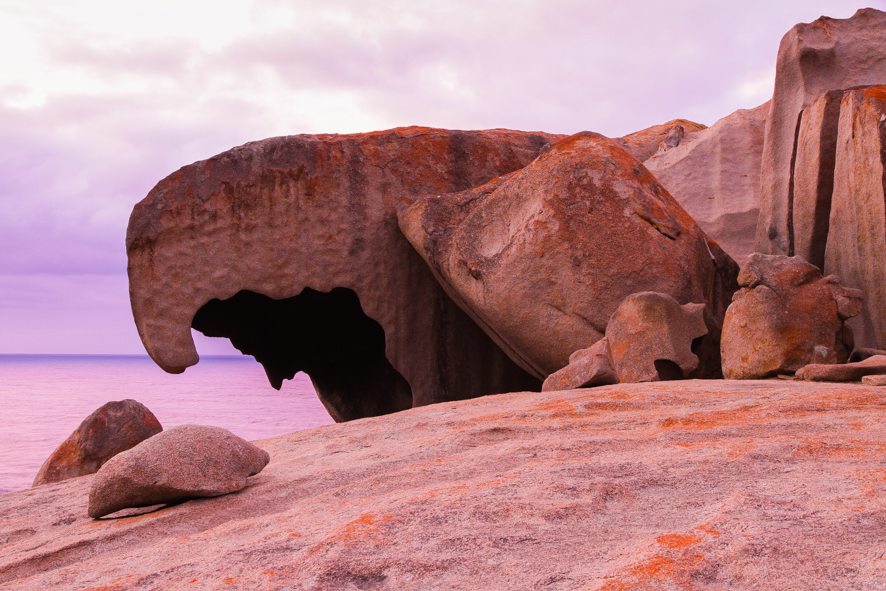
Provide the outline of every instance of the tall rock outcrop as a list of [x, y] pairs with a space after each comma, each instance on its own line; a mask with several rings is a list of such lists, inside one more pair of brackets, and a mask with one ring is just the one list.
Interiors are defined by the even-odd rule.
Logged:
[[610, 317], [625, 297], [642, 290], [666, 293], [681, 303], [704, 302], [709, 333], [701, 345], [704, 375], [719, 374], [719, 336], [722, 318], [736, 284], [737, 266], [698, 226], [643, 165], [612, 140], [587, 131], [559, 141], [526, 168], [460, 193], [429, 196], [400, 211], [400, 227], [452, 296], [522, 368], [541, 379], [566, 365], [572, 352], [588, 347], [603, 336]]
[[180, 372], [198, 360], [191, 334], [191, 326], [211, 336], [227, 336], [243, 353], [256, 356], [275, 386], [302, 370], [311, 377], [324, 404], [337, 421], [373, 415], [443, 400], [538, 387], [539, 383], [516, 366], [446, 295], [397, 227], [395, 205], [410, 196], [464, 190], [523, 167], [548, 145], [553, 135], [502, 130], [465, 132], [412, 127], [364, 134], [288, 136], [253, 142], [183, 168], [161, 181], [133, 210], [127, 234], [131, 302], [136, 325], [148, 353], [165, 371]]
[[883, 83], [886, 79], [886, 13], [866, 7], [847, 20], [822, 17], [811, 23], [795, 25], [782, 39], [777, 58], [775, 88], [765, 133], [761, 177], [761, 203], [755, 243], [757, 251], [773, 254], [795, 255], [795, 239], [792, 218], [795, 191], [794, 172], [801, 112], [817, 98], [828, 91], [862, 85]]
[[768, 102], [753, 109], [739, 110], [721, 119], [709, 128], [698, 131], [671, 149], [654, 154], [643, 162], [668, 191], [697, 222], [704, 232], [716, 241], [733, 258], [741, 264], [754, 250], [755, 231], [759, 212], [760, 174], [764, 127], [770, 106]]
[[841, 101], [832, 196], [824, 266], [825, 272], [838, 274], [845, 284], [862, 290], [865, 295], [862, 314], [849, 321], [858, 346], [886, 349], [886, 85], [844, 92]]

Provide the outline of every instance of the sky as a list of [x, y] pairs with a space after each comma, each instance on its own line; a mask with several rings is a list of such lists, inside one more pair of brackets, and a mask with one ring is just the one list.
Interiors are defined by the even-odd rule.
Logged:
[[[144, 354], [129, 309], [124, 237], [130, 210], [159, 180], [180, 167], [251, 140], [297, 133], [366, 131], [415, 124], [460, 129], [512, 128], [567, 133], [590, 130], [617, 137], [676, 117], [709, 124], [739, 108], [753, 108], [771, 97], [778, 40], [794, 24], [826, 15], [845, 19], [863, 5], [886, 9], [886, 0], [866, 3], [818, 0], [670, 1], [649, 0], [369, 1], [155, 0], [149, 2], [0, 0], [0, 353], [73, 353]], [[198, 351], [204, 354], [235, 352], [224, 340], [198, 338]]]

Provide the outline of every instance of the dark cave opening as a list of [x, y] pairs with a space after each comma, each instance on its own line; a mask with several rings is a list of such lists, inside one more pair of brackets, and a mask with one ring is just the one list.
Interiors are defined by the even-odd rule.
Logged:
[[279, 390], [284, 379], [290, 379], [301, 370], [308, 374], [322, 402], [336, 422], [404, 410], [412, 407], [412, 392], [408, 383], [385, 357], [385, 335], [382, 326], [364, 313], [356, 293], [348, 288], [336, 288], [327, 293], [306, 288], [298, 295], [283, 299], [275, 299], [250, 291], [242, 291], [225, 300], [214, 299], [206, 303], [194, 316], [192, 327], [210, 337], [226, 337], [242, 353], [253, 356], [263, 366], [272, 386]]

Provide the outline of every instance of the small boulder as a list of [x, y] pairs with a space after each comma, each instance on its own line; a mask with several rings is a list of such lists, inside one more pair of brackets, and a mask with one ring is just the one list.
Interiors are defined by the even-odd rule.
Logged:
[[877, 375], [869, 375], [863, 376], [861, 380], [862, 384], [869, 386], [886, 386], [886, 375], [882, 374]]
[[748, 260], [738, 276], [739, 287], [725, 315], [721, 344], [722, 365], [725, 377], [731, 379], [757, 379], [792, 373], [809, 364], [836, 364], [845, 362], [852, 347], [852, 333], [843, 323], [847, 319], [860, 313], [863, 294], [859, 290], [843, 287], [834, 276], [823, 277], [818, 268], [798, 257], [754, 253]]
[[94, 473], [106, 462], [114, 456], [133, 447], [148, 438], [162, 431], [162, 426], [150, 410], [139, 402], [131, 399], [108, 402], [93, 412], [61, 443], [42, 465], [35, 478], [32, 487]]
[[542, 391], [555, 391], [614, 384], [618, 383], [618, 379], [612, 366], [609, 351], [608, 341], [605, 337], [588, 348], [578, 350], [571, 354], [567, 365], [549, 376], [542, 385]]
[[797, 378], [809, 381], [845, 382], [854, 382], [862, 380], [866, 376], [879, 376], [886, 375], [886, 356], [876, 355], [859, 362], [835, 365], [829, 364], [810, 364], [799, 369], [796, 373]]
[[112, 458], [96, 474], [89, 495], [88, 515], [94, 518], [102, 517], [122, 509], [172, 503], [194, 498], [219, 496], [241, 490], [246, 486], [248, 477], [258, 473], [268, 464], [270, 458], [268, 453], [223, 428], [197, 425], [184, 425], [171, 428]]
[[693, 351], [693, 343], [708, 333], [704, 318], [705, 303], [690, 303], [681, 305], [670, 295], [654, 292], [639, 292], [626, 297], [613, 314], [605, 328], [613, 367], [620, 383], [643, 382], [687, 378], [699, 367], [699, 358]]

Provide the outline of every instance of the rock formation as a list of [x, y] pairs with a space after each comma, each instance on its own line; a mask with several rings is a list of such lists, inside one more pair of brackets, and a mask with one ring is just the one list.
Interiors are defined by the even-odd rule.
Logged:
[[95, 475], [89, 492], [88, 513], [90, 517], [97, 518], [125, 509], [179, 502], [190, 499], [220, 496], [241, 490], [246, 486], [248, 477], [259, 473], [271, 461], [268, 453], [222, 428], [198, 425], [183, 425], [171, 428], [112, 458]]
[[300, 370], [309, 374], [323, 402], [337, 421], [373, 415], [454, 398], [538, 387], [540, 383], [518, 368], [443, 292], [424, 263], [398, 231], [394, 206], [410, 196], [463, 190], [520, 168], [534, 159], [555, 136], [502, 130], [465, 132], [412, 127], [357, 135], [289, 136], [250, 143], [181, 169], [163, 180], [133, 210], [127, 234], [131, 301], [138, 331], [149, 354], [165, 370], [178, 373], [198, 361], [191, 333], [192, 326], [208, 335], [228, 337], [242, 352], [256, 357], [276, 387]]
[[570, 355], [568, 364], [564, 367], [548, 376], [542, 386], [542, 391], [554, 391], [606, 385], [618, 383], [618, 378], [612, 365], [609, 348], [608, 340], [604, 337], [588, 348], [579, 350]]
[[755, 253], [750, 257], [738, 276], [739, 289], [725, 315], [721, 346], [723, 374], [728, 378], [747, 379], [771, 377], [784, 373], [792, 373], [810, 363], [832, 364], [846, 362], [852, 347], [851, 333], [844, 324], [845, 320], [858, 314], [861, 309], [862, 292], [841, 286], [834, 276], [823, 277], [817, 268], [799, 258]]
[[735, 285], [736, 266], [638, 161], [613, 141], [587, 131], [561, 140], [523, 169], [460, 193], [431, 195], [399, 211], [400, 228], [451, 295], [519, 365], [541, 379], [566, 365], [571, 354], [602, 338], [610, 316], [626, 296], [643, 290], [667, 293], [680, 302], [706, 302], [709, 333], [701, 347], [711, 352], [705, 373], [719, 374], [718, 347], [721, 318]]
[[125, 400], [108, 402], [89, 415], [55, 450], [42, 465], [33, 482], [33, 487], [94, 473], [113, 456], [131, 448], [146, 439], [162, 431], [162, 426], [150, 410], [136, 400], [126, 399]]
[[861, 381], [863, 385], [870, 386], [886, 386], [886, 375], [881, 374], [879, 375], [867, 375], [862, 377]]
[[651, 292], [643, 292], [629, 295], [618, 307], [608, 322], [605, 333], [612, 362], [619, 383], [691, 378], [699, 366], [699, 357], [691, 350], [708, 331], [704, 319], [705, 304], [701, 303], [688, 303], [681, 306], [675, 299], [666, 294]]
[[0, 588], [153, 591], [158, 589], [325, 590], [342, 589], [419, 590], [540, 589], [636, 590], [688, 589], [706, 591], [761, 589], [877, 591], [886, 577], [883, 549], [886, 449], [886, 416], [882, 388], [805, 382], [740, 382], [699, 380], [610, 386], [589, 391], [509, 394], [423, 407], [412, 411], [299, 432], [256, 443], [274, 459], [241, 493], [180, 504], [136, 517], [96, 523], [83, 513], [93, 475], [34, 490], [0, 495]]
[[775, 88], [765, 133], [761, 177], [761, 208], [757, 231], [756, 246], [758, 251], [773, 254], [795, 255], [793, 218], [794, 186], [794, 169], [798, 132], [801, 126], [801, 111], [827, 91], [862, 85], [884, 83], [886, 76], [886, 13], [866, 7], [847, 20], [822, 17], [811, 23], [795, 25], [782, 39], [777, 56]]
[[707, 129], [705, 125], [684, 119], [675, 119], [665, 123], [652, 126], [647, 128], [616, 139], [618, 143], [640, 161], [644, 161], [659, 153], [663, 153], [685, 143], [696, 136], [701, 131]]
[[759, 212], [760, 174], [764, 127], [770, 106], [768, 102], [753, 109], [739, 110], [685, 139], [676, 147], [653, 155], [643, 162], [668, 191], [697, 222], [705, 233], [716, 241], [732, 258], [741, 264], [754, 250], [755, 229]]
[[[846, 285], [861, 289], [865, 294], [862, 313], [850, 323], [858, 345], [870, 347], [886, 348], [886, 85], [844, 92], [840, 105], [840, 113], [833, 186], [824, 268], [825, 272], [838, 274]], [[886, 81], [886, 72], [881, 80]]]
[[830, 364], [810, 364], [799, 369], [796, 373], [797, 378], [812, 381], [847, 382], [860, 381], [864, 376], [873, 375], [886, 375], [886, 356], [877, 355], [858, 362], [834, 365]]

